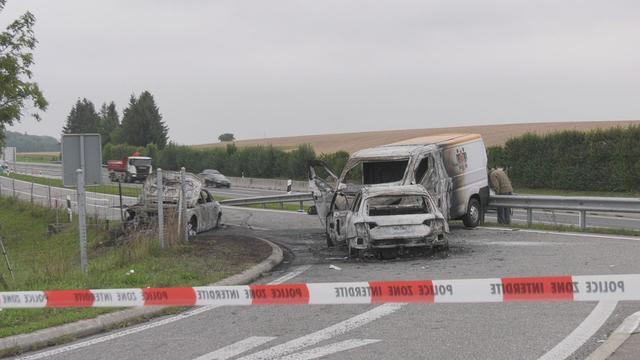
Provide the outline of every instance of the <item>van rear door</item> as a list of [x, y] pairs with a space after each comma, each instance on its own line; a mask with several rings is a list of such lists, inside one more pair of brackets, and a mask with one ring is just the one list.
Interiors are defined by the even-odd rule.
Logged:
[[331, 203], [335, 193], [338, 181], [338, 178], [324, 162], [317, 160], [309, 162], [309, 187], [312, 192], [317, 213], [320, 218], [322, 224], [325, 225], [326, 218], [330, 211]]

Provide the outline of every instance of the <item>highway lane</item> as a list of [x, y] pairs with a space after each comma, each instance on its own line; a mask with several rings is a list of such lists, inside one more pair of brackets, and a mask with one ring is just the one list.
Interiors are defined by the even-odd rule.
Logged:
[[[445, 358], [476, 359], [537, 359], [559, 344], [566, 354], [572, 343], [563, 340], [588, 318], [586, 328], [592, 330], [584, 342], [578, 340], [576, 353], [558, 358], [584, 358], [628, 315], [638, 310], [638, 302], [626, 302], [609, 309], [592, 303], [542, 303], [399, 305], [367, 306], [360, 305], [220, 307], [159, 326], [122, 336], [116, 331], [53, 349], [60, 352], [51, 359], [158, 359], [204, 359], [223, 353], [236, 353], [233, 359], [272, 358], [313, 358], [317, 355], [329, 359], [441, 359]], [[454, 228], [450, 237], [451, 250], [446, 258], [440, 254], [389, 261], [357, 261], [345, 259], [345, 249], [327, 249], [317, 217], [291, 212], [241, 209], [225, 207], [225, 224], [250, 228], [253, 234], [275, 241], [287, 250], [285, 263], [260, 282], [269, 282], [285, 274], [290, 282], [321, 282], [419, 279], [445, 279], [548, 275], [637, 273], [640, 241], [620, 238], [595, 238], [577, 234], [536, 233], [522, 231]], [[337, 265], [342, 270], [332, 270], [329, 265]], [[600, 316], [604, 324], [591, 320]]]

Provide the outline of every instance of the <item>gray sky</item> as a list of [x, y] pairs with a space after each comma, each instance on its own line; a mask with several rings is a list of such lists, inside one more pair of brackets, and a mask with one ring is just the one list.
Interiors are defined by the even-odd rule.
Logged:
[[76, 98], [87, 97], [99, 107], [101, 103], [114, 100], [121, 112], [131, 94], [149, 90], [154, 96], [174, 141], [184, 144], [215, 142], [221, 132], [231, 132], [242, 139], [291, 135], [519, 122], [640, 119], [640, 1], [516, 1], [292, 0], [214, 1], [122, 0], [10, 0], [0, 16], [0, 26], [29, 9], [37, 16], [36, 35], [40, 43], [35, 54], [35, 75], [51, 105], [39, 124], [29, 118], [10, 130], [57, 136]]

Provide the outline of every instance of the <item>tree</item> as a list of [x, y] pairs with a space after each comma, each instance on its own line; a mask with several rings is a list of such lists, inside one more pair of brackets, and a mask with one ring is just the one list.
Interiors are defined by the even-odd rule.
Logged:
[[[35, 23], [35, 16], [29, 12], [27, 12], [11, 23], [0, 35], [0, 145], [2, 145], [6, 126], [10, 126], [22, 119], [24, 108], [31, 104], [31, 114], [37, 121], [41, 120], [38, 111], [45, 111], [48, 103], [37, 83], [31, 81], [33, 74], [30, 67], [34, 64], [32, 49], [34, 51], [37, 41], [34, 36], [33, 27]], [[4, 8], [7, 0], [0, 0], [0, 13]]]
[[104, 102], [100, 111], [98, 125], [98, 131], [101, 135], [103, 145], [109, 143], [116, 143], [112, 137], [112, 135], [116, 129], [120, 127], [120, 123], [119, 116], [116, 109], [115, 103], [112, 102], [108, 105]]
[[234, 134], [230, 133], [222, 133], [218, 138], [220, 142], [225, 142], [234, 141], [235, 139]]
[[168, 128], [165, 124], [153, 97], [148, 91], [144, 91], [137, 100], [133, 94], [127, 107], [124, 111], [121, 128], [122, 128], [121, 138], [129, 145], [144, 146], [151, 143], [156, 144], [161, 150], [165, 147], [168, 141]]
[[98, 127], [99, 117], [92, 102], [85, 98], [81, 100], [79, 98], [76, 103], [72, 108], [67, 118], [66, 123], [63, 129], [63, 134], [90, 133], [98, 133]]

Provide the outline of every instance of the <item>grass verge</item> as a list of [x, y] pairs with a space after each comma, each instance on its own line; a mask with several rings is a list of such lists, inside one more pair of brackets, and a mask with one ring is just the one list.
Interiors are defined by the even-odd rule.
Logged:
[[640, 236], [640, 230], [624, 229], [606, 228], [588, 227], [584, 230], [572, 225], [559, 225], [539, 224], [533, 223], [530, 227], [525, 224], [520, 224], [514, 223], [507, 225], [489, 222], [485, 222], [484, 226], [498, 227], [505, 228], [528, 229], [550, 231], [566, 232], [587, 233], [611, 235], [634, 236]]
[[60, 161], [60, 156], [58, 152], [49, 153], [46, 152], [42, 153], [20, 153], [16, 154], [16, 160], [19, 162], [44, 163], [48, 163], [54, 161]]
[[[56, 187], [64, 187], [62, 179], [56, 179], [20, 174], [12, 173], [7, 175], [1, 175], [3, 176], [23, 181], [36, 183], [42, 185]], [[90, 192], [117, 195], [119, 194], [118, 185], [99, 185], [97, 186], [87, 186], [85, 191]], [[122, 186], [122, 195], [125, 196], [135, 197], [139, 196], [140, 188], [134, 187]]]
[[[55, 213], [43, 208], [5, 198], [0, 198], [0, 232], [15, 274], [15, 280], [10, 279], [4, 259], [0, 258], [0, 272], [9, 285], [9, 290], [43, 290], [97, 288], [129, 288], [187, 286], [202, 285], [214, 282], [241, 271], [259, 262], [272, 252], [269, 246], [238, 235], [226, 234], [223, 229], [203, 234], [191, 243], [176, 243], [166, 249], [160, 248], [155, 232], [143, 233], [136, 236], [115, 241], [105, 223], [98, 223], [88, 226], [89, 275], [80, 272], [77, 225], [71, 224], [57, 234], [48, 235], [48, 224], [55, 222]], [[15, 335], [92, 317], [118, 309], [88, 308], [84, 309], [5, 309], [0, 312], [0, 337]]]

